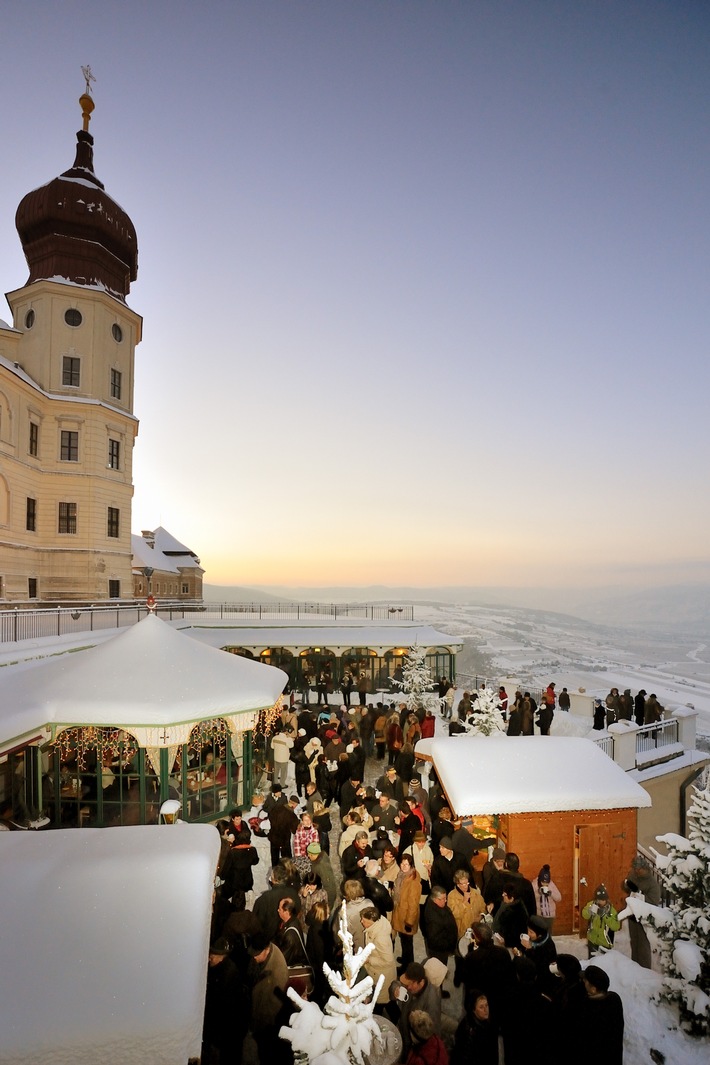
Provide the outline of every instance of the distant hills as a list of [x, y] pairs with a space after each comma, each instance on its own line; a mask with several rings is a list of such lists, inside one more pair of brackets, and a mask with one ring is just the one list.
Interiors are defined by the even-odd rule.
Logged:
[[204, 585], [204, 599], [210, 602], [296, 602], [311, 601], [327, 603], [360, 602], [396, 604], [459, 605], [501, 606], [554, 611], [597, 623], [621, 627], [668, 631], [689, 632], [710, 637], [710, 585], [701, 583], [650, 588], [634, 591], [610, 587], [593, 589], [515, 588], [487, 587], [424, 587], [375, 585], [356, 587], [341, 586], [303, 587], [270, 586], [266, 588]]

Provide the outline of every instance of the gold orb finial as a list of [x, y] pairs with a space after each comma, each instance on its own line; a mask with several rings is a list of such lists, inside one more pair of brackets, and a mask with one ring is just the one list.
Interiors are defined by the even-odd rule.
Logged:
[[85, 93], [81, 96], [79, 101], [82, 108], [83, 126], [83, 131], [88, 131], [89, 128], [90, 118], [95, 106], [94, 102], [91, 96], [91, 82], [95, 82], [96, 79], [92, 73], [90, 65], [81, 66], [82, 73], [84, 77], [86, 85]]

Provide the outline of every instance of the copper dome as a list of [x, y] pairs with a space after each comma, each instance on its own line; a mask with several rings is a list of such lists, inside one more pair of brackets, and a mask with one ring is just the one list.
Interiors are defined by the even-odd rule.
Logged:
[[106, 192], [93, 170], [93, 137], [86, 129], [77, 132], [77, 150], [74, 166], [43, 186], [30, 192], [22, 199], [16, 214], [16, 226], [30, 270], [27, 284], [42, 279], [63, 279], [79, 285], [105, 288], [110, 294], [124, 302], [137, 273], [137, 237], [132, 221], [126, 213]]

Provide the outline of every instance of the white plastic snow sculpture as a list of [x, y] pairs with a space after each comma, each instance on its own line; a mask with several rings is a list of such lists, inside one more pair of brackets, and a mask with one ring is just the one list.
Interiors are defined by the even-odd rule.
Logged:
[[292, 1044], [294, 1053], [306, 1054], [311, 1065], [365, 1065], [365, 1059], [371, 1050], [373, 1039], [380, 1039], [380, 1030], [372, 1015], [384, 980], [382, 974], [374, 987], [370, 975], [357, 982], [358, 973], [374, 948], [371, 943], [353, 954], [353, 939], [347, 927], [346, 903], [342, 903], [339, 934], [344, 950], [343, 976], [324, 963], [323, 970], [335, 995], [330, 996], [323, 1013], [316, 1004], [302, 1000], [292, 988], [287, 991], [288, 996], [299, 1010], [291, 1016], [289, 1025], [281, 1028], [278, 1035]]

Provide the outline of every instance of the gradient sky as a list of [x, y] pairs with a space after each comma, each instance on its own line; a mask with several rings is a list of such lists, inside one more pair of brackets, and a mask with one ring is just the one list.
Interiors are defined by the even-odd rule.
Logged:
[[134, 531], [162, 524], [200, 554], [211, 584], [634, 585], [710, 578], [709, 403], [710, 107], [710, 5], [701, 2], [363, 0], [53, 3], [4, 1], [0, 15], [3, 161], [0, 170], [0, 281], [5, 292], [22, 285], [28, 274], [13, 222], [21, 196], [72, 165], [83, 63], [95, 72], [95, 172], [136, 223], [140, 272], [128, 302], [144, 319], [144, 339], [137, 351]]

